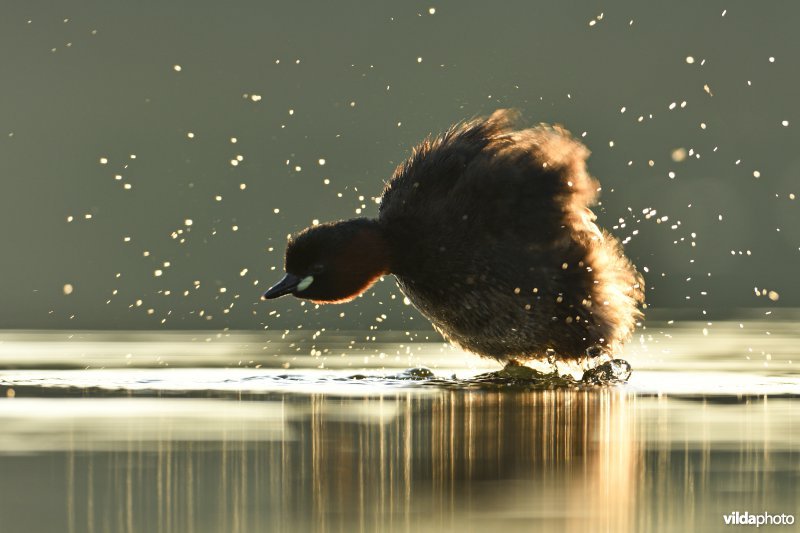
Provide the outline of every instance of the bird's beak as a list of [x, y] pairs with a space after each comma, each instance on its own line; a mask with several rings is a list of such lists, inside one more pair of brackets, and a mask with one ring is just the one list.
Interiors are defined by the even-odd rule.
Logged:
[[293, 293], [302, 279], [288, 272], [279, 282], [267, 290], [262, 296], [264, 300], [277, 298], [284, 295]]

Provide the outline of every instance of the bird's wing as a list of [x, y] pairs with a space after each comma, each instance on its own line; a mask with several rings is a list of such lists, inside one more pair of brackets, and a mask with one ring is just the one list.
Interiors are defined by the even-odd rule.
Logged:
[[509, 132], [516, 112], [501, 110], [486, 118], [481, 118], [457, 124], [438, 136], [427, 138], [413, 149], [411, 156], [398, 166], [383, 191], [380, 212], [381, 217], [405, 216], [412, 211], [419, 215], [429, 214], [448, 198], [468, 167], [476, 158], [494, 139]]

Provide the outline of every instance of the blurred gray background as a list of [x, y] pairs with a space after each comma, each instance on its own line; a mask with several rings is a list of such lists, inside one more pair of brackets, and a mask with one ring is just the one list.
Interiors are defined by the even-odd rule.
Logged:
[[583, 139], [593, 153], [588, 165], [604, 186], [599, 221], [619, 237], [646, 278], [650, 307], [713, 319], [743, 307], [797, 306], [800, 239], [796, 194], [800, 196], [797, 98], [800, 4], [739, 2], [486, 2], [421, 2], [135, 2], [4, 2], [0, 10], [0, 153], [2, 262], [0, 328], [260, 328], [425, 329], [427, 324], [403, 299], [390, 276], [354, 303], [317, 309], [290, 298], [260, 303], [259, 294], [280, 277], [286, 235], [313, 222], [376, 213], [375, 196], [416, 142], [454, 122], [503, 107], [519, 107], [527, 123], [559, 122]]

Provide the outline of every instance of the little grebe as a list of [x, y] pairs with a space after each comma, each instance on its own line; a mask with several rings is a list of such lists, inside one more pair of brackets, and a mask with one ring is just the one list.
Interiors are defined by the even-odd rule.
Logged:
[[597, 227], [588, 206], [595, 202], [600, 186], [585, 170], [588, 149], [561, 127], [544, 125], [522, 130], [512, 128], [516, 113], [502, 109], [489, 117], [458, 124], [438, 137], [425, 139], [395, 171], [383, 192], [377, 219], [362, 218], [321, 224], [303, 230], [289, 239], [285, 259], [286, 276], [262, 296], [267, 299], [289, 294], [319, 303], [347, 302], [367, 289], [382, 275], [393, 273], [402, 291], [449, 341], [471, 352], [507, 363], [546, 358], [581, 359], [588, 352], [614, 354], [633, 333], [644, 298], [644, 283], [615, 238]]

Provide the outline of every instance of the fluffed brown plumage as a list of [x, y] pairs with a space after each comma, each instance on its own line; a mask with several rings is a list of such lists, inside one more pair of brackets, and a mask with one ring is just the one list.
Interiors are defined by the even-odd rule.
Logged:
[[614, 354], [631, 335], [642, 314], [638, 307], [644, 301], [643, 281], [614, 237], [596, 227], [590, 207], [596, 200], [600, 186], [586, 171], [585, 161], [590, 151], [561, 127], [544, 125], [516, 131], [513, 126], [517, 114], [503, 109], [487, 119], [476, 119], [453, 127], [443, 134], [420, 144], [406, 162], [400, 165], [385, 189], [378, 219], [389, 239], [390, 249], [399, 251], [390, 267], [404, 292], [446, 338], [467, 350], [503, 361], [541, 359], [550, 348], [561, 358], [581, 358], [589, 347], [597, 345]]

